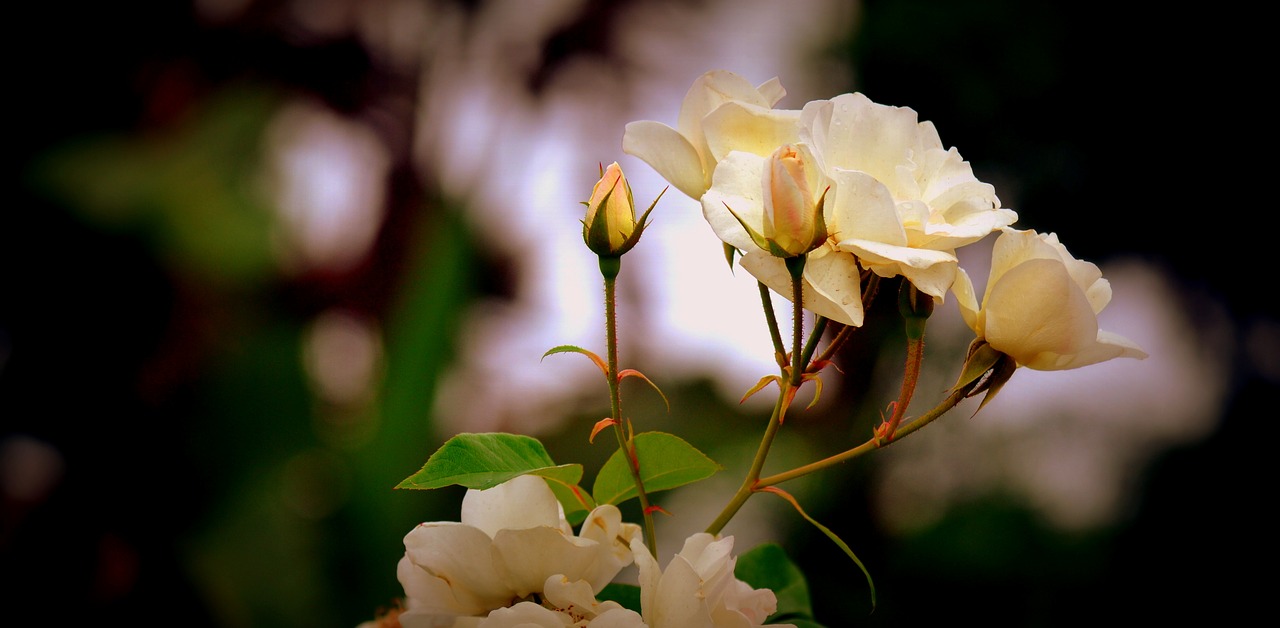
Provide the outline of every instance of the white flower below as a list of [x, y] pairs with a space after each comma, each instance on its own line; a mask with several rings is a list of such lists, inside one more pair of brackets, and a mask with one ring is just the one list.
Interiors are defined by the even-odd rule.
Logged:
[[[639, 572], [643, 618], [648, 628], [748, 628], [760, 625], [777, 609], [776, 595], [768, 589], [754, 589], [733, 574], [737, 559], [732, 554], [734, 538], [730, 536], [718, 539], [708, 533], [697, 533], [687, 539], [682, 549], [668, 564], [666, 571], [662, 570], [639, 538], [632, 539], [631, 546]], [[779, 623], [775, 628], [788, 625]]]
[[484, 617], [492, 610], [511, 606], [534, 594], [543, 594], [548, 581], [580, 583], [594, 595], [632, 561], [629, 543], [639, 532], [638, 525], [622, 523], [620, 511], [610, 504], [592, 510], [575, 537], [553, 493], [541, 477], [525, 475], [485, 491], [469, 490], [463, 500], [461, 522], [434, 522], [420, 524], [405, 537], [406, 553], [398, 565], [397, 575], [405, 591], [405, 611], [399, 618], [405, 627], [451, 626], [458, 617]]

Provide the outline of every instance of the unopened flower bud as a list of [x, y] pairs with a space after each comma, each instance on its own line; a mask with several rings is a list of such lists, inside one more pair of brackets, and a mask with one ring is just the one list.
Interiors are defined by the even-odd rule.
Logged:
[[763, 174], [764, 202], [764, 238], [773, 242], [787, 257], [805, 254], [814, 247], [816, 230], [820, 219], [816, 214], [821, 211], [816, 205], [808, 177], [806, 162], [794, 146], [784, 145], [776, 150], [766, 162]]
[[629, 249], [630, 240], [637, 224], [632, 193], [620, 166], [615, 162], [607, 167], [593, 189], [584, 223], [584, 240], [591, 250], [600, 255], [619, 255]]

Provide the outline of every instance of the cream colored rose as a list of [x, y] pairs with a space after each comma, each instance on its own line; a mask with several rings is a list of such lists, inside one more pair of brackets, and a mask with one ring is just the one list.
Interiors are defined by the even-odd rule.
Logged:
[[[777, 603], [775, 594], [767, 589], [755, 589], [735, 577], [736, 557], [732, 556], [733, 536], [716, 539], [708, 533], [697, 533], [687, 539], [682, 549], [663, 571], [638, 537], [631, 542], [639, 573], [642, 613], [646, 625], [652, 628], [745, 628], [763, 625], [764, 620], [776, 611]], [[790, 625], [778, 623], [775, 628]]]
[[582, 581], [594, 592], [598, 592], [632, 561], [629, 541], [639, 533], [638, 525], [622, 523], [620, 511], [612, 505], [602, 505], [591, 512], [583, 523], [580, 534], [575, 537], [555, 497], [543, 478], [527, 474], [485, 491], [469, 490], [463, 500], [461, 522], [435, 522], [419, 524], [405, 538], [406, 553], [398, 565], [397, 574], [406, 594], [406, 611], [399, 617], [405, 627], [449, 624], [454, 617], [483, 616], [493, 609], [505, 607], [533, 593], [541, 593], [550, 576], [562, 577], [570, 582]]
[[1021, 366], [1041, 370], [1071, 369], [1119, 357], [1146, 358], [1147, 354], [1127, 338], [1099, 329], [1097, 316], [1111, 300], [1111, 288], [1096, 265], [1074, 258], [1053, 234], [1043, 235], [1030, 230], [1022, 231], [1005, 228], [995, 243], [990, 273], [980, 309], [969, 277], [961, 269], [954, 288], [963, 318], [972, 330], [994, 349], [1011, 357]]
[[543, 604], [527, 601], [520, 602], [512, 606], [493, 610], [485, 617], [460, 617], [451, 628], [646, 628], [640, 615], [611, 601], [599, 602], [595, 597], [595, 593], [586, 581], [571, 582], [562, 576], [551, 576], [543, 587]]
[[830, 239], [838, 251], [856, 255], [863, 266], [883, 277], [904, 276], [919, 290], [941, 300], [954, 280], [958, 266], [954, 249], [978, 240], [993, 231], [1012, 224], [1018, 218], [1012, 210], [1002, 208], [992, 186], [979, 182], [954, 148], [945, 150], [931, 122], [919, 122], [915, 110], [876, 104], [857, 92], [806, 104], [801, 114], [800, 140], [810, 146], [820, 167], [832, 186], [825, 216]]
[[797, 141], [799, 111], [776, 110], [771, 107], [786, 94], [776, 78], [756, 87], [739, 75], [723, 70], [714, 70], [696, 79], [684, 98], [676, 128], [654, 121], [637, 121], [626, 125], [623, 141], [623, 151], [643, 160], [675, 187], [693, 199], [699, 199], [710, 186], [716, 163], [731, 151], [736, 150], [767, 156], [779, 146]]

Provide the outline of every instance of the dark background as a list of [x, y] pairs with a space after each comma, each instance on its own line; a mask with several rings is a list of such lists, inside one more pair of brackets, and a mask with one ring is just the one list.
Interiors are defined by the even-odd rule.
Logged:
[[[9, 93], [11, 167], [0, 256], [0, 439], [32, 438], [58, 453], [61, 471], [48, 491], [0, 503], [0, 609], [21, 620], [207, 625], [354, 625], [399, 594], [393, 566], [412, 521], [453, 517], [459, 493], [407, 494], [386, 491], [440, 442], [430, 429], [431, 384], [447, 365], [462, 304], [509, 291], [510, 261], [487, 254], [433, 181], [414, 176], [403, 129], [413, 126], [412, 111], [389, 105], [417, 94], [417, 71], [381, 64], [356, 37], [309, 37], [289, 27], [284, 3], [262, 0], [216, 25], [182, 2], [27, 4], [10, 20]], [[1261, 603], [1271, 551], [1265, 459], [1277, 382], [1245, 353], [1250, 342], [1275, 359], [1277, 319], [1270, 297], [1276, 219], [1270, 198], [1272, 105], [1256, 97], [1273, 72], [1250, 47], [1257, 19], [1218, 2], [1177, 14], [1043, 2], [864, 1], [845, 42], [826, 53], [852, 63], [856, 83], [830, 85], [830, 94], [857, 89], [925, 112], [970, 161], [1020, 181], [1021, 227], [1057, 232], [1078, 257], [1099, 262], [1121, 255], [1143, 258], [1174, 275], [1189, 319], [1225, 308], [1233, 331], [1217, 348], [1230, 366], [1228, 393], [1215, 431], [1203, 440], [1164, 452], [1143, 472], [1130, 515], [1110, 528], [1063, 535], [1015, 500], [992, 494], [955, 509], [929, 530], [903, 540], [876, 526], [863, 464], [832, 478], [846, 498], [813, 513], [856, 541], [881, 590], [881, 605], [871, 616], [860, 576], [834, 560], [826, 540], [811, 534], [788, 542], [794, 556], [808, 571], [818, 618], [828, 625], [913, 625], [970, 618], [991, 625], [1069, 625], [1106, 620], [1230, 622]], [[240, 189], [272, 106], [301, 93], [353, 117], [380, 116], [393, 160], [385, 221], [369, 255], [351, 270], [282, 276], [272, 271], [253, 208]], [[359, 446], [342, 447], [317, 435], [310, 417], [317, 409], [295, 355], [307, 320], [334, 306], [383, 322], [387, 355], [378, 434]], [[280, 508], [274, 489], [281, 456], [302, 449], [328, 456], [300, 481], [325, 485], [331, 469], [344, 468], [344, 505], [317, 519], [299, 518]], [[527, 77], [533, 95], [575, 55], [611, 56], [611, 21], [627, 3], [585, 4], [576, 21], [544, 44], [545, 62]], [[192, 247], [188, 238], [206, 228], [182, 222], [184, 189], [217, 198], [202, 209], [245, 228], [229, 235], [208, 231], [208, 247]], [[703, 382], [676, 383], [673, 403], [723, 405]], [[130, 212], [122, 219], [102, 219], [98, 188]]]

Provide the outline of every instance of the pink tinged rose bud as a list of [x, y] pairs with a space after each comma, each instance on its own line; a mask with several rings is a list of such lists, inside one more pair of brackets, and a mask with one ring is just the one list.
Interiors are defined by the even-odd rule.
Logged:
[[587, 204], [588, 208], [584, 222], [584, 239], [590, 249], [600, 255], [614, 255], [624, 253], [637, 224], [632, 193], [620, 166], [615, 162], [607, 167], [593, 189], [591, 197]]
[[779, 147], [768, 159], [763, 172], [764, 208], [763, 234], [766, 240], [771, 241], [789, 257], [803, 254], [814, 248], [820, 210], [817, 206], [807, 177], [806, 162], [793, 145]]

